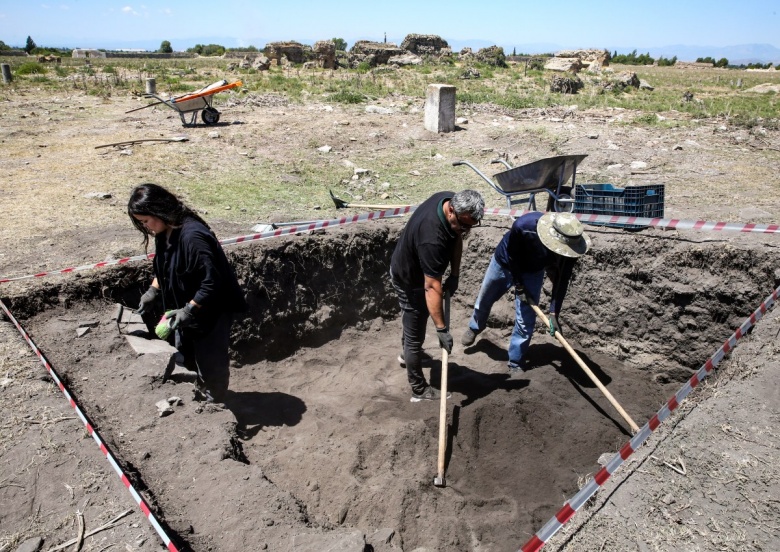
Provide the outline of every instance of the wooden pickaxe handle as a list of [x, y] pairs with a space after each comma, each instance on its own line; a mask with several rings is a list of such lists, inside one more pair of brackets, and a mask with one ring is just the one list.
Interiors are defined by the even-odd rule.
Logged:
[[[445, 486], [445, 467], [447, 440], [447, 396], [448, 374], [448, 353], [446, 349], [442, 348], [441, 382], [440, 387], [441, 391], [439, 429], [438, 458], [437, 466], [438, 470], [434, 484], [441, 487]], [[444, 300], [444, 311], [445, 323], [449, 330], [450, 312], [450, 293], [446, 290]]]
[[[554, 336], [564, 347], [582, 369], [629, 425], [634, 433], [638, 433], [639, 429], [637, 425], [590, 369], [563, 337], [560, 332], [556, 331]], [[545, 326], [549, 328], [549, 320], [538, 306], [528, 294], [526, 294], [526, 300], [543, 322]]]

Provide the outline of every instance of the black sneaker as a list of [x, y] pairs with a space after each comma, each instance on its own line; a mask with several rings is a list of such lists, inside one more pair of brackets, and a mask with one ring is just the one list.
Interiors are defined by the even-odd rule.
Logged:
[[[427, 386], [424, 391], [420, 394], [413, 392], [412, 396], [410, 400], [411, 402], [432, 401], [441, 399], [441, 391], [430, 386]], [[447, 394], [447, 399], [451, 399], [451, 394], [449, 391]]]
[[472, 345], [475, 342], [478, 332], [475, 332], [469, 328], [467, 328], [464, 333], [461, 339], [462, 345], [467, 347]]

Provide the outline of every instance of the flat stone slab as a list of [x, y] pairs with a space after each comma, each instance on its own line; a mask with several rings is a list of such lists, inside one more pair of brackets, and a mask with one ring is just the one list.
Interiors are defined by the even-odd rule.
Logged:
[[363, 533], [359, 531], [347, 532], [321, 535], [320, 534], [296, 535], [292, 537], [292, 550], [299, 552], [363, 552], [365, 549], [365, 537]]
[[157, 339], [145, 339], [145, 338], [133, 335], [124, 335], [125, 338], [129, 344], [137, 354], [172, 354], [176, 352], [176, 349], [165, 341]]

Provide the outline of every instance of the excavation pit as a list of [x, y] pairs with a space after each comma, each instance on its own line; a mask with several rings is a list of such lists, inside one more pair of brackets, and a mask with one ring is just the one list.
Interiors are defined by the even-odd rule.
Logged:
[[[604, 453], [614, 453], [631, 435], [626, 423], [558, 343], [538, 328], [528, 356], [532, 369], [520, 378], [508, 376], [506, 348], [514, 311], [510, 296], [496, 304], [488, 328], [465, 352], [458, 342], [493, 250], [506, 228], [505, 220], [492, 220], [466, 241], [460, 288], [452, 303], [451, 325], [457, 342], [449, 363], [449, 434], [445, 488], [436, 487], [439, 403], [411, 403], [406, 373], [397, 362], [401, 334], [398, 305], [387, 278], [389, 258], [402, 223], [379, 223], [227, 249], [247, 295], [251, 310], [233, 326], [234, 358], [226, 410], [191, 401], [192, 377], [178, 371], [164, 384], [160, 382], [167, 355], [136, 355], [113, 319], [116, 302], [134, 307], [150, 276], [150, 266], [138, 264], [51, 280], [8, 300], [11, 309], [45, 353], [168, 531], [193, 550], [283, 550], [321, 548], [337, 539], [370, 545], [372, 550], [516, 550], [600, 467], [596, 460]], [[640, 427], [673, 394], [775, 287], [774, 251], [755, 236], [728, 237], [649, 230], [638, 233], [589, 228], [594, 246], [581, 261], [561, 314], [566, 338]], [[442, 371], [437, 341], [429, 326], [424, 372], [436, 386]], [[174, 395], [184, 400], [161, 418], [155, 404]], [[33, 499], [9, 486], [3, 496], [22, 504]], [[99, 323], [77, 338], [78, 324], [94, 320]], [[12, 512], [0, 514], [0, 521], [12, 521]]]

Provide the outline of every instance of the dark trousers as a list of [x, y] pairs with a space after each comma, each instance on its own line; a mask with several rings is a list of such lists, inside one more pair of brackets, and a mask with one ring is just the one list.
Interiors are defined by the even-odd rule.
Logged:
[[403, 354], [406, 365], [408, 381], [414, 393], [420, 394], [424, 392], [428, 384], [424, 376], [421, 365], [422, 348], [425, 339], [427, 322], [429, 315], [425, 298], [424, 288], [403, 289], [394, 279], [391, 272], [390, 278], [397, 295], [402, 314], [402, 340]]
[[196, 372], [198, 376], [198, 383], [209, 391], [214, 400], [221, 402], [224, 398], [229, 386], [229, 343], [230, 333], [233, 317], [232, 313], [223, 313], [218, 318], [212, 329], [206, 333], [197, 332], [184, 328], [175, 331], [175, 347], [183, 355], [185, 367]]

